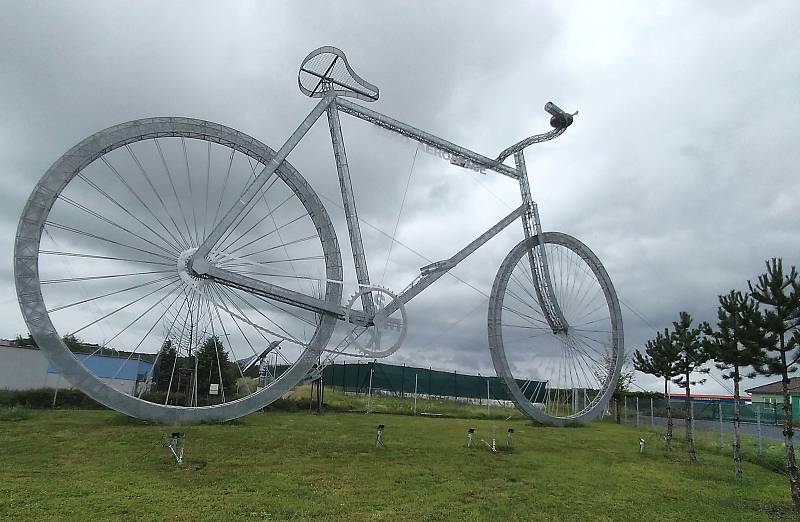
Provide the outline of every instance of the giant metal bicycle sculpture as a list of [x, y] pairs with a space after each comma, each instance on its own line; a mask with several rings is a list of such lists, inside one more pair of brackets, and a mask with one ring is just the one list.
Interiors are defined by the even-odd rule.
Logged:
[[[320, 101], [277, 151], [236, 130], [202, 120], [175, 117], [143, 119], [117, 125], [90, 136], [60, 157], [37, 184], [23, 211], [15, 242], [15, 279], [22, 313], [36, 343], [70, 382], [96, 400], [127, 415], [171, 424], [233, 419], [267, 406], [319, 368], [322, 354], [385, 357], [398, 349], [407, 331], [406, 304], [511, 223], [521, 218], [524, 237], [507, 255], [497, 273], [489, 300], [488, 337], [493, 364], [519, 408], [536, 421], [560, 425], [591, 420], [605, 407], [618, 379], [623, 351], [623, 332], [619, 304], [609, 276], [595, 255], [581, 241], [560, 232], [543, 232], [528, 183], [523, 148], [558, 137], [572, 122], [572, 116], [548, 102], [552, 131], [521, 140], [493, 160], [350, 101], [377, 101], [380, 90], [354, 73], [340, 49], [322, 46], [302, 60], [298, 81], [301, 92]], [[396, 293], [371, 283], [338, 113], [344, 113], [437, 150], [455, 165], [499, 173], [519, 182], [522, 204], [450, 258], [426, 265], [404, 290]], [[318, 195], [286, 158], [323, 114], [327, 115], [358, 289], [343, 305], [344, 269], [334, 226]], [[62, 339], [67, 335], [99, 341], [100, 353], [114, 352], [128, 361], [150, 361], [143, 389], [133, 394], [117, 390], [113, 375], [98, 375], [73, 354]], [[236, 389], [234, 382], [255, 362], [269, 359], [287, 369], [257, 389]], [[167, 387], [163, 401], [144, 400], [141, 395], [155, 380]], [[166, 344], [173, 350], [171, 369], [160, 362]], [[198, 356], [210, 341], [212, 358]], [[335, 331], [344, 336], [338, 344], [331, 342]], [[236, 362], [230, 365], [226, 349]], [[514, 167], [504, 163], [513, 156]]]

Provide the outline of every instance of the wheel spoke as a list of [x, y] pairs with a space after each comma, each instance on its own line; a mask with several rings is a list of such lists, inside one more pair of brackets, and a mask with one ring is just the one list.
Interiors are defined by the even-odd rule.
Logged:
[[178, 234], [179, 238], [160, 220], [156, 217], [154, 212], [143, 201], [142, 203], [152, 214], [154, 218], [169, 235], [174, 240], [176, 245], [182, 245], [183, 248], [189, 248], [189, 245], [181, 235], [180, 227], [174, 219], [159, 191], [155, 186], [149, 175], [138, 158], [129, 145], [124, 145], [127, 151], [136, 165], [139, 173], [145, 180], [147, 184], [161, 205], [174, 227], [174, 232]]
[[191, 246], [192, 245], [191, 234], [186, 215], [181, 199], [178, 195], [172, 175], [166, 160], [158, 138], [154, 138], [153, 141], [156, 147], [163, 166], [173, 192], [173, 194], [178, 205], [180, 215], [183, 219], [187, 235], [185, 236], [181, 235], [185, 242]]

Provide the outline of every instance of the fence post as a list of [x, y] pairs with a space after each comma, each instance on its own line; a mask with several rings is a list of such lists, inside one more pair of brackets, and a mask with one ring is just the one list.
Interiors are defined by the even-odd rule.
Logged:
[[719, 414], [720, 441], [720, 449], [721, 451], [724, 447], [724, 443], [723, 424], [723, 410], [722, 401], [720, 400], [718, 404]]
[[487, 417], [491, 416], [490, 415], [490, 381], [488, 377], [486, 381], [487, 385]]
[[406, 366], [404, 362], [401, 373], [401, 397], [405, 397], [404, 392], [405, 372]]
[[417, 397], [418, 375], [419, 374], [415, 373], [415, 383], [414, 396], [413, 415], [416, 415]]
[[624, 396], [623, 401], [623, 423], [627, 425], [627, 396]]
[[651, 430], [655, 430], [654, 419], [653, 400], [652, 396], [650, 399], [650, 412], [651, 426]]
[[371, 413], [371, 398], [372, 382], [374, 367], [374, 363], [370, 368], [369, 382], [368, 397], [367, 413]]
[[636, 400], [636, 426], [639, 427], [640, 423], [640, 415], [639, 402], [639, 398], [637, 395]]
[[757, 432], [757, 454], [759, 457], [762, 455], [763, 447], [762, 435], [761, 418], [761, 411], [759, 407], [756, 407]]

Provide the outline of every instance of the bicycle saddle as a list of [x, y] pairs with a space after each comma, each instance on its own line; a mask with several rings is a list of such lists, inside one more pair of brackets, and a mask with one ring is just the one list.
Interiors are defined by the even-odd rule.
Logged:
[[301, 64], [298, 76], [298, 84], [301, 91], [309, 97], [322, 97], [328, 92], [332, 91], [340, 96], [351, 97], [366, 101], [376, 101], [380, 95], [378, 87], [367, 82], [355, 73], [348, 63], [345, 55], [340, 49], [330, 46], [323, 46], [313, 51], [305, 57]]

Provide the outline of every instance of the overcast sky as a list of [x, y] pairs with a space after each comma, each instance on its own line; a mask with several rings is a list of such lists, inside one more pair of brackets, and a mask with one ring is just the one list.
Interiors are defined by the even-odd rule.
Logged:
[[[324, 44], [344, 49], [354, 70], [382, 91], [372, 108], [491, 157], [520, 138], [549, 129], [543, 104], [550, 99], [568, 111], [581, 111], [563, 137], [527, 151], [528, 172], [545, 230], [560, 230], [582, 239], [603, 261], [623, 303], [627, 351], [633, 351], [686, 309], [699, 320], [715, 319], [717, 294], [741, 288], [764, 269], [764, 259], [781, 256], [788, 264], [800, 264], [797, 199], [800, 157], [800, 42], [796, 37], [800, 6], [797, 2], [429, 2], [423, 3], [291, 2], [0, 2], [0, 191], [1, 300], [0, 337], [26, 332], [15, 298], [11, 261], [16, 224], [25, 201], [37, 180], [64, 151], [94, 132], [120, 122], [151, 116], [191, 116], [231, 126], [278, 148], [314, 104], [297, 89], [297, 67], [306, 53]], [[486, 339], [486, 298], [500, 262], [523, 233], [513, 225], [454, 271], [480, 291], [446, 277], [408, 306], [411, 328], [407, 342], [389, 361], [493, 375]], [[396, 238], [432, 260], [448, 257], [519, 204], [518, 185], [504, 176], [471, 173], [425, 153], [418, 153]], [[343, 126], [360, 215], [363, 220], [390, 234], [395, 226], [416, 146], [343, 116]], [[324, 124], [319, 124], [289, 159], [323, 198], [337, 196], [337, 179]], [[385, 237], [362, 225], [373, 276], [399, 292], [426, 261], [395, 245], [386, 278], [381, 278], [389, 244]], [[344, 248], [346, 241], [340, 209], [326, 203]], [[659, 390], [659, 381], [637, 374], [637, 386]], [[698, 391], [721, 393], [725, 389], [712, 379]]]

